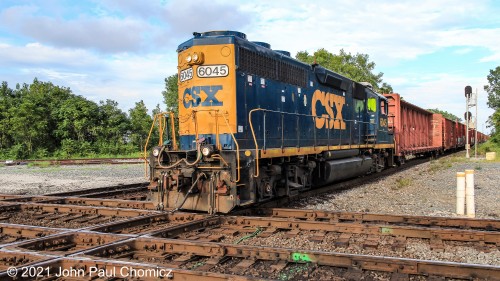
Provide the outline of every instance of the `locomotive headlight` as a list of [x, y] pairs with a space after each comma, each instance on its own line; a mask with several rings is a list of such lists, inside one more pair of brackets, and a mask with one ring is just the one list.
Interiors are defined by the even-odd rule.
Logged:
[[186, 62], [189, 63], [192, 61], [192, 56], [190, 55], [189, 54], [186, 58]]
[[204, 53], [202, 52], [194, 52], [191, 56], [192, 61], [187, 63], [190, 64], [196, 64], [198, 65], [203, 64], [204, 60]]
[[201, 148], [201, 152], [203, 156], [208, 157], [212, 155], [214, 151], [214, 149], [213, 145], [203, 145]]
[[155, 147], [152, 152], [153, 156], [157, 157], [160, 153], [161, 148], [159, 147]]

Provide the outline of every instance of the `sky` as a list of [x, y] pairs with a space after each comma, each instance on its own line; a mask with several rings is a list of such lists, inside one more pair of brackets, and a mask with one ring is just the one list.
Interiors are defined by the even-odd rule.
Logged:
[[484, 124], [493, 111], [487, 107], [487, 95], [483, 88], [490, 70], [500, 65], [500, 1], [455, 1], [445, 0], [393, 1], [277, 0], [272, 1], [216, 0], [212, 1], [184, 0], [30, 0], [0, 0], [0, 81], [6, 81], [12, 89], [18, 83], [32, 83], [34, 78], [70, 88], [73, 92], [96, 102], [108, 99], [116, 100], [125, 112], [142, 99], [150, 110], [163, 102], [164, 78], [177, 72], [176, 46], [192, 37], [192, 33], [213, 30], [235, 30], [245, 33], [250, 41], [261, 41], [269, 43], [273, 49], [290, 51], [294, 55], [299, 51], [313, 52], [322, 48], [336, 54], [341, 48], [347, 52], [367, 54], [376, 65], [375, 71], [384, 73], [383, 79], [408, 101], [423, 108], [437, 108], [448, 111], [463, 118], [465, 107], [464, 87], [469, 84], [478, 94], [478, 129], [489, 132]]

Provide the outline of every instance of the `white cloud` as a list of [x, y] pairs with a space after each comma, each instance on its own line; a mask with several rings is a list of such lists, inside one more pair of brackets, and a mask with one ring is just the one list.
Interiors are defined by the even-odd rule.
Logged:
[[500, 39], [498, 28], [484, 28], [466, 29], [467, 24], [473, 20], [476, 25], [497, 15], [494, 10], [489, 9], [484, 1], [465, 2], [447, 1], [380, 1], [373, 2], [341, 1], [329, 1], [325, 0], [305, 4], [301, 1], [293, 1], [284, 3], [280, 1], [266, 2], [262, 4], [246, 4], [242, 8], [249, 12], [253, 10], [259, 24], [247, 32], [251, 40], [268, 41], [276, 48], [287, 49], [293, 53], [302, 50], [313, 51], [323, 47], [333, 52], [341, 48], [354, 52], [368, 53], [380, 65], [387, 65], [402, 60], [414, 59], [421, 55], [431, 53], [443, 47], [454, 46], [479, 46], [487, 48], [492, 52], [499, 53]]
[[[464, 91], [465, 85], [472, 85], [474, 93], [476, 90], [475, 86], [480, 85], [477, 89], [478, 93], [478, 115], [479, 113], [478, 125], [481, 130], [483, 125], [494, 111], [486, 106], [487, 94], [483, 91], [482, 86], [487, 84], [486, 77], [468, 77], [457, 75], [453, 75], [442, 73], [440, 74], [434, 74], [432, 79], [426, 81], [418, 80], [414, 80], [411, 84], [407, 83], [406, 76], [399, 79], [394, 79], [394, 81], [405, 81], [402, 83], [394, 83], [393, 87], [400, 89], [400, 93], [405, 100], [418, 106], [424, 108], [436, 108], [447, 111], [463, 119], [466, 108]], [[471, 108], [470, 111], [475, 115], [475, 108]]]
[[121, 108], [125, 110], [132, 107], [134, 103], [143, 99], [150, 110], [162, 101], [161, 91], [165, 88], [163, 78], [176, 73], [176, 56], [169, 54], [134, 55], [126, 54], [111, 56], [97, 55], [89, 51], [74, 49], [60, 49], [44, 45], [40, 43], [30, 43], [23, 46], [16, 46], [3, 43], [0, 46], [0, 63], [5, 67], [0, 70], [2, 81], [8, 81], [12, 88], [12, 83], [29, 83], [36, 77], [42, 81], [50, 81], [57, 85], [70, 87], [75, 94], [87, 97], [96, 102], [100, 100], [112, 99], [118, 101]]
[[4, 9], [0, 14], [0, 23], [5, 26], [10, 30], [22, 34], [39, 42], [48, 43], [54, 46], [95, 49], [105, 52], [137, 51], [141, 47], [142, 41], [142, 34], [150, 27], [147, 23], [128, 18], [116, 18], [110, 17], [92, 18], [82, 15], [70, 20], [36, 15], [37, 8], [31, 7], [15, 7]]
[[100, 63], [98, 58], [90, 52], [80, 49], [59, 48], [51, 47], [37, 42], [33, 42], [20, 46], [4, 43], [0, 43], [0, 61], [4, 67], [16, 68], [20, 66], [33, 66], [42, 65], [46, 67], [49, 66], [56, 66], [61, 65], [67, 67], [83, 67], [96, 66]]
[[[272, 48], [290, 51], [293, 56], [297, 51], [306, 50], [311, 53], [322, 47], [334, 53], [343, 48], [348, 52], [369, 54], [371, 60], [376, 62], [378, 71], [404, 64], [418, 64], [420, 56], [453, 47], [456, 54], [470, 54], [479, 49], [487, 52], [473, 67], [486, 67], [500, 60], [500, 30], [498, 18], [499, 10], [488, 1], [425, 0], [421, 1], [344, 1], [322, 0], [305, 2], [301, 0], [281, 1], [218, 1], [209, 4], [201, 1], [167, 1], [162, 3], [147, 1], [138, 5], [135, 1], [104, 0], [87, 2], [80, 7], [63, 7], [57, 2], [10, 7], [0, 10], [0, 59], [2, 80], [18, 82], [31, 82], [36, 75], [40, 80], [50, 80], [59, 85], [69, 86], [74, 92], [96, 100], [115, 99], [125, 110], [142, 98], [150, 109], [162, 101], [163, 78], [176, 72], [176, 58], [175, 47], [185, 39], [191, 38], [191, 32], [213, 29], [234, 29], [246, 33], [250, 41], [263, 41], [271, 44]], [[383, 78], [412, 102], [423, 107], [440, 107], [459, 116], [463, 116], [463, 86], [468, 83], [474, 86], [486, 84], [485, 78], [469, 76], [465, 65], [464, 70], [446, 74], [425, 72], [405, 73], [395, 77]], [[480, 87], [480, 113], [487, 115], [485, 94]]]

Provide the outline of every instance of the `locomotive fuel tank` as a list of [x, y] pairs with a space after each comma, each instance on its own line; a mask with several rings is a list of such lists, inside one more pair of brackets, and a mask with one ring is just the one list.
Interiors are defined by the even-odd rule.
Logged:
[[320, 165], [316, 172], [313, 176], [313, 183], [316, 185], [324, 185], [350, 178], [363, 175], [369, 172], [373, 164], [372, 158], [367, 156], [363, 156], [359, 157], [354, 157], [332, 160], [326, 161]]

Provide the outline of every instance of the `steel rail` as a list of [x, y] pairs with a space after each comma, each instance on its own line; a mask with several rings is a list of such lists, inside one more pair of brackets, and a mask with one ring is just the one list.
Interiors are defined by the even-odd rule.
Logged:
[[286, 218], [313, 221], [348, 222], [386, 224], [397, 225], [421, 226], [430, 227], [440, 227], [466, 229], [474, 229], [486, 231], [500, 231], [500, 220], [490, 219], [478, 219], [470, 218], [448, 217], [418, 216], [366, 213], [354, 212], [329, 211], [306, 209], [267, 208], [251, 209], [250, 215], [267, 216], [278, 218]]
[[[167, 280], [183, 280], [218, 281], [230, 280], [237, 281], [243, 281], [266, 280], [241, 276], [233, 276], [224, 274], [177, 269], [136, 262], [101, 260], [91, 260], [83, 258], [73, 257], [72, 258], [64, 257], [30, 264], [30, 267], [43, 269], [36, 280], [44, 281], [49, 280], [142, 280], [146, 281]], [[7, 272], [0, 272], [0, 280], [11, 279]], [[19, 276], [16, 280], [33, 280], [32, 277], [23, 278]], [[61, 273], [69, 275], [58, 278], [56, 275]]]
[[122, 184], [111, 186], [80, 190], [63, 192], [53, 193], [47, 194], [44, 196], [54, 196], [58, 197], [73, 196], [84, 197], [85, 195], [92, 194], [96, 194], [102, 192], [120, 190], [128, 189], [133, 188], [145, 187], [150, 183], [146, 182], [141, 182], [143, 183], [123, 184]]
[[157, 214], [144, 217], [136, 218], [105, 224], [95, 227], [88, 228], [88, 230], [106, 233], [117, 233], [134, 234], [138, 236], [159, 231], [159, 230], [174, 226], [204, 219], [209, 215], [177, 212], [172, 214]]
[[39, 227], [23, 225], [10, 224], [6, 223], [0, 223], [0, 247], [3, 247], [8, 244], [22, 240], [39, 238], [47, 236], [53, 234], [62, 232], [59, 229], [43, 227]]
[[157, 210], [157, 209], [153, 202], [149, 201], [126, 200], [114, 199], [87, 198], [87, 197], [67, 197], [63, 198], [41, 201], [35, 201], [38, 203], [42, 203], [57, 204], [66, 205], [89, 206], [94, 206], [116, 208], [127, 208], [131, 209], [152, 210]]
[[[150, 234], [154, 236], [168, 238], [174, 238], [186, 232], [199, 231], [206, 229], [213, 229], [222, 227], [238, 229], [245, 228], [257, 228], [287, 231], [299, 231], [322, 232], [320, 236], [324, 237], [328, 232], [335, 233], [360, 234], [375, 236], [388, 236], [424, 239], [436, 241], [453, 241], [468, 242], [485, 243], [493, 245], [500, 245], [500, 232], [489, 232], [470, 230], [444, 229], [421, 227], [399, 226], [371, 224], [347, 223], [338, 223], [315, 221], [291, 220], [287, 218], [238, 217], [218, 217], [197, 221], [174, 228], [170, 228]], [[323, 240], [319, 236], [319, 241]]]
[[[169, 255], [180, 254], [181, 256], [170, 261], [164, 261], [170, 266], [179, 266], [186, 262], [200, 258], [206, 258], [208, 262], [204, 264], [203, 270], [207, 271], [219, 263], [223, 262], [228, 257], [242, 258], [241, 264], [235, 265], [239, 270], [233, 274], [244, 274], [245, 270], [258, 261], [271, 261], [281, 265], [278, 270], [284, 269], [287, 264], [315, 264], [319, 266], [327, 266], [345, 268], [350, 268], [358, 270], [388, 272], [407, 275], [427, 276], [432, 275], [445, 277], [470, 279], [475, 278], [491, 280], [500, 280], [500, 267], [496, 266], [457, 263], [388, 257], [316, 251], [304, 251], [293, 249], [228, 244], [208, 242], [194, 242], [170, 239], [146, 238], [138, 238], [117, 243], [82, 252], [86, 257], [97, 258], [129, 257], [127, 258], [139, 257], [143, 260], [149, 257], [156, 261], [160, 261]], [[153, 262], [156, 266], [160, 262]]]
[[143, 158], [90, 158], [86, 159], [83, 158], [79, 159], [50, 159], [44, 160], [40, 159], [32, 160], [15, 160], [11, 162], [9, 161], [5, 161], [6, 166], [19, 165], [25, 165], [31, 163], [48, 163], [51, 165], [92, 165], [111, 164], [115, 165], [116, 164], [138, 164], [143, 163]]

